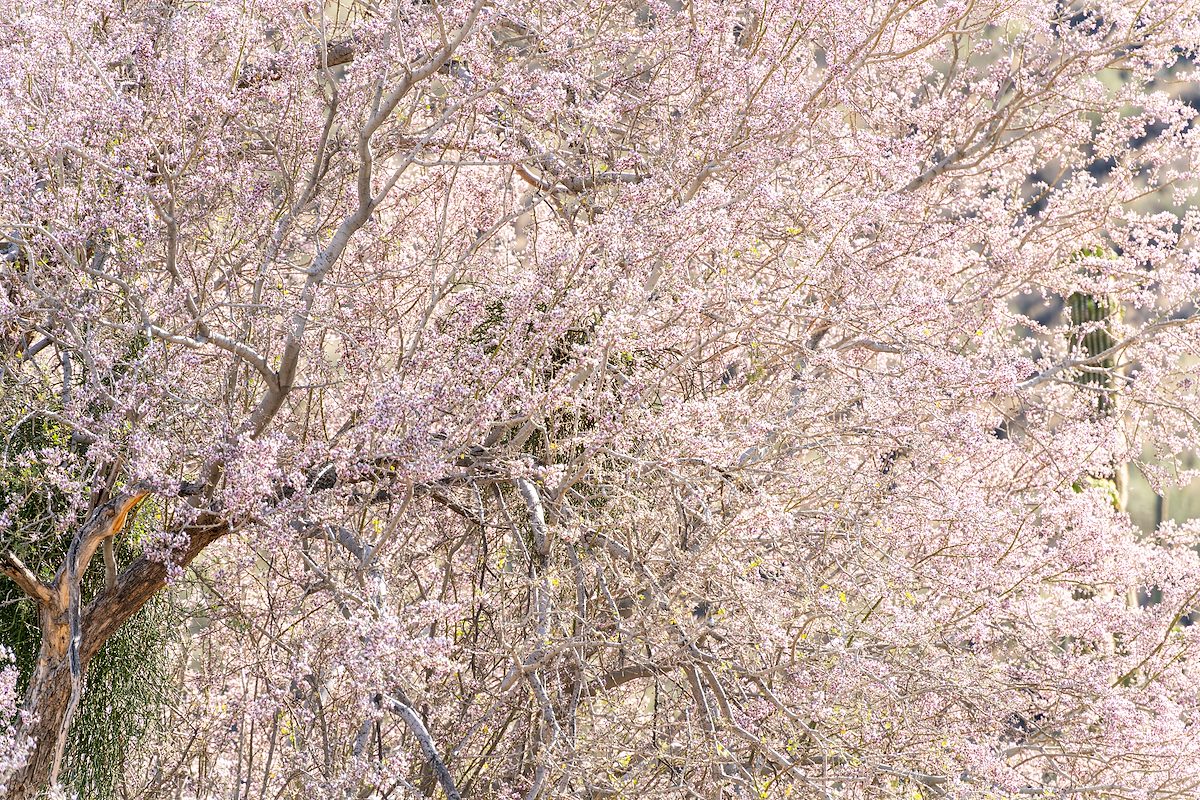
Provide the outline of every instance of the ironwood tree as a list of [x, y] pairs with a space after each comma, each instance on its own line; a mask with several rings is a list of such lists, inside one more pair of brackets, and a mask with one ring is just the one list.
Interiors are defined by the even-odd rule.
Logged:
[[[13, 799], [77, 791], [126, 797], [563, 798], [1192, 796], [1200, 785], [1199, 641], [1187, 622], [1200, 594], [1196, 522], [1138, 532], [1106, 477], [1139, 472], [1160, 492], [1193, 479], [1183, 465], [1200, 440], [1195, 73], [1200, 9], [1192, 0], [971, 1], [357, 0], [326, 4], [295, 0], [0, 0], [0, 568], [9, 581], [0, 687], [0, 783]], [[139, 705], [118, 678], [146, 668], [170, 687]], [[96, 753], [104, 710], [137, 723], [118, 735], [115, 761]]]

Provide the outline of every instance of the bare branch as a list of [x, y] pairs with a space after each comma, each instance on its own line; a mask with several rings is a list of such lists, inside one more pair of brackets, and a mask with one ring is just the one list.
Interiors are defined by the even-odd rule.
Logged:
[[35, 574], [31, 571], [15, 553], [10, 552], [5, 554], [4, 560], [0, 565], [0, 572], [2, 572], [12, 580], [31, 598], [48, 607], [52, 601], [51, 588], [37, 578]]
[[543, 505], [539, 494], [533, 483], [524, 478], [517, 478], [515, 482], [529, 512], [529, 520], [535, 552], [541, 556], [548, 556], [550, 549], [550, 540]]
[[1031, 388], [1052, 380], [1062, 372], [1074, 368], [1099, 364], [1123, 351], [1132, 345], [1147, 338], [1151, 335], [1165, 329], [1183, 326], [1200, 319], [1200, 315], [1194, 315], [1185, 318], [1170, 320], [1148, 325], [1103, 351], [1086, 357], [1066, 360], [1018, 384], [1016, 388], [1022, 390]]
[[461, 800], [461, 795], [450, 773], [437, 751], [431, 736], [420, 717], [411, 706], [394, 697], [387, 697], [390, 709], [401, 717], [417, 739], [422, 750], [426, 757], [431, 763], [438, 779], [449, 800]]

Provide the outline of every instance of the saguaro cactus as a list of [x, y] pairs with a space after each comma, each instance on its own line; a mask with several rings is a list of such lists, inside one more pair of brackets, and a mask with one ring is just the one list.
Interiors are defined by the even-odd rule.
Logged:
[[[1118, 392], [1120, 387], [1119, 354], [1111, 352], [1118, 341], [1113, 330], [1122, 317], [1122, 308], [1115, 296], [1075, 292], [1069, 296], [1067, 304], [1071, 315], [1070, 343], [1073, 351], [1089, 361], [1077, 369], [1076, 381], [1083, 385], [1097, 390], [1096, 412], [1099, 417], [1114, 416], [1119, 413]], [[1116, 464], [1110, 474], [1093, 476], [1094, 480], [1108, 483], [1112, 488], [1114, 504], [1120, 511], [1126, 509], [1128, 497], [1128, 463]], [[1075, 258], [1103, 257], [1107, 254], [1101, 247], [1082, 249]]]
[[[1112, 331], [1112, 324], [1120, 318], [1121, 308], [1113, 296], [1098, 296], [1076, 291], [1068, 299], [1072, 322], [1071, 344], [1090, 359], [1109, 350], [1117, 343]], [[1081, 368], [1078, 379], [1081, 383], [1102, 389], [1098, 397], [1098, 411], [1103, 414], [1115, 411], [1117, 386], [1113, 370], [1117, 367], [1117, 354], [1112, 354], [1096, 362]]]

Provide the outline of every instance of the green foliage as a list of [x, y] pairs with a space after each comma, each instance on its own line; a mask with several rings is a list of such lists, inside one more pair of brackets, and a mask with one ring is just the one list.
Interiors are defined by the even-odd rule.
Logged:
[[1071, 488], [1077, 493], [1081, 493], [1087, 489], [1099, 489], [1103, 491], [1113, 506], [1120, 511], [1120, 497], [1117, 485], [1115, 481], [1109, 478], [1099, 478], [1091, 476], [1085, 476], [1084, 478], [1073, 483]]
[[126, 758], [132, 746], [152, 732], [171, 680], [165, 652], [165, 632], [177, 628], [177, 610], [166, 595], [159, 595], [126, 623], [104, 646], [89, 666], [86, 677], [87, 685], [72, 729], [64, 767], [64, 779], [81, 797], [103, 800], [120, 796], [120, 780]]
[[0, 548], [14, 552], [45, 579], [52, 577], [50, 562], [59, 563], [66, 548], [65, 543], [52, 544], [55, 524], [69, 508], [70, 500], [49, 478], [47, 464], [37, 456], [44, 447], [69, 447], [69, 437], [58, 423], [40, 415], [18, 420], [4, 420], [2, 427], [8, 430], [4, 459], [0, 464], [0, 511], [6, 511], [9, 519], [8, 526], [0, 526]]
[[488, 302], [485, 307], [487, 315], [470, 333], [467, 337], [467, 341], [473, 345], [486, 345], [484, 351], [492, 356], [499, 351], [500, 346], [498, 342], [494, 343], [489, 342], [504, 321], [505, 309], [504, 302], [498, 298]]
[[[80, 797], [98, 800], [117, 797], [124, 761], [133, 744], [145, 735], [170, 678], [165, 659], [165, 631], [173, 629], [170, 619], [175, 613], [169, 599], [162, 596], [148, 604], [110, 639], [88, 666], [86, 681], [95, 691], [85, 691], [72, 728], [63, 770], [64, 782], [74, 788]], [[67, 531], [82, 521], [73, 510], [72, 499], [49, 478], [50, 467], [40, 455], [45, 448], [60, 448], [73, 453], [75, 447], [63, 426], [45, 417], [32, 417], [22, 420], [4, 420], [7, 433], [6, 457], [0, 464], [0, 510], [7, 509], [10, 524], [0, 529], [0, 549], [17, 553], [42, 580], [51, 581], [57, 568], [63, 563], [71, 540], [60, 523], [68, 519]], [[25, 691], [36, 666], [41, 640], [35, 603], [10, 581], [0, 579], [0, 643], [13, 650], [20, 674], [18, 690]], [[141, 553], [139, 543], [155, 510], [145, 506], [113, 544], [119, 567], [129, 563]], [[98, 558], [84, 579], [83, 598], [85, 603], [103, 587], [104, 573]]]

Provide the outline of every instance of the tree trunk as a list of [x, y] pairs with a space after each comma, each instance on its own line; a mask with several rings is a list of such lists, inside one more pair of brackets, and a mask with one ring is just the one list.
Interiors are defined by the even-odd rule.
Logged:
[[54, 773], [59, 737], [68, 708], [71, 692], [71, 674], [68, 661], [69, 628], [65, 609], [43, 604], [39, 610], [42, 641], [37, 664], [26, 695], [25, 708], [35, 714], [26, 730], [34, 745], [26, 766], [15, 775], [10, 785], [8, 796], [9, 800], [25, 800], [36, 797], [50, 783]]
[[[7, 800], [33, 800], [59, 778], [56, 772], [66, 734], [64, 727], [71, 701], [72, 679], [70, 664], [70, 629], [68, 611], [61, 592], [51, 590], [57, 584], [39, 597], [42, 640], [38, 663], [26, 694], [24, 709], [32, 715], [23, 732], [31, 737], [34, 747], [28, 763], [11, 779]], [[83, 670], [108, 639], [166, 585], [167, 571], [165, 563], [142, 557], [132, 563], [113, 584], [98, 594], [80, 613], [80, 638], [78, 656]], [[214, 515], [207, 514], [187, 530], [189, 544], [176, 562], [185, 567], [206, 547], [229, 531], [229, 526]]]
[[27, 728], [35, 748], [24, 768], [15, 775], [9, 789], [8, 800], [32, 800], [51, 783], [54, 773], [59, 738], [71, 696], [71, 674], [66, 658], [46, 659], [42, 654], [27, 697], [26, 708], [36, 709], [36, 716]]

